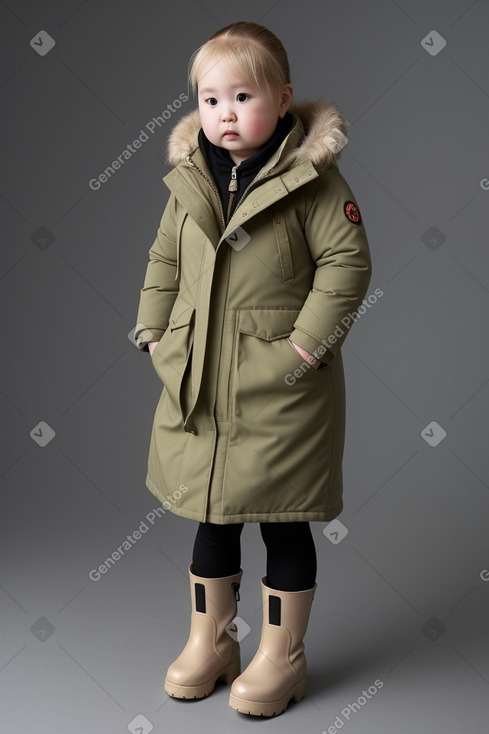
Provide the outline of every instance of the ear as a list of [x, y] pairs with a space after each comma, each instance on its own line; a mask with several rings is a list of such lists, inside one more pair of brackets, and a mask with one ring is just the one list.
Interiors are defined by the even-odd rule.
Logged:
[[293, 86], [289, 83], [284, 86], [280, 96], [280, 100], [279, 117], [283, 118], [292, 100], [293, 94]]

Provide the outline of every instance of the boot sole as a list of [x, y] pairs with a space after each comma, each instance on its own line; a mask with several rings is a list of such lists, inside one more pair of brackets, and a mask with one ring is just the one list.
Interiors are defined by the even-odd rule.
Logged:
[[240, 673], [241, 666], [240, 663], [240, 656], [234, 660], [234, 661], [218, 672], [215, 676], [204, 683], [198, 685], [186, 686], [174, 683], [165, 678], [164, 689], [169, 696], [180, 699], [186, 699], [190, 700], [203, 698], [209, 695], [214, 689], [217, 682], [221, 680], [227, 684], [231, 684]]
[[286, 709], [291, 699], [297, 702], [303, 699], [306, 693], [306, 680], [305, 678], [298, 683], [283, 697], [277, 701], [267, 702], [254, 701], [243, 699], [231, 694], [229, 698], [229, 706], [238, 712], [251, 715], [269, 717], [283, 713]]

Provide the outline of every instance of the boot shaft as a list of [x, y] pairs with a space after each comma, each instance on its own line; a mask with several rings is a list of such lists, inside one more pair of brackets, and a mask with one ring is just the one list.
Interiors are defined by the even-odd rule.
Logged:
[[266, 576], [261, 580], [263, 613], [263, 623], [271, 625], [280, 626], [290, 631], [294, 638], [302, 640], [307, 630], [311, 608], [317, 584], [310, 589], [290, 592], [273, 589], [266, 585]]

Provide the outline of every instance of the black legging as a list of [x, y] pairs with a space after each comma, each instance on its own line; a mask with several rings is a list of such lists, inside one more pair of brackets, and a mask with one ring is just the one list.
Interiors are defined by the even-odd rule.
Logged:
[[[260, 524], [261, 534], [267, 550], [266, 575], [267, 579], [266, 583], [271, 588], [284, 591], [298, 591], [312, 588], [315, 583], [317, 567], [316, 550], [309, 523], [305, 522], [265, 522]], [[208, 523], [199, 523], [193, 549], [193, 571], [195, 575], [207, 578], [215, 578], [236, 574], [240, 569], [241, 557], [240, 537], [244, 523], [223, 525]]]

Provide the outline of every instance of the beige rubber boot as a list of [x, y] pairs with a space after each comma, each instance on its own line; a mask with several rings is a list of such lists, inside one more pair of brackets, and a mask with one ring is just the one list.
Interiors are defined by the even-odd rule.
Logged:
[[193, 574], [193, 565], [189, 564], [189, 573], [192, 605], [190, 634], [186, 645], [179, 657], [170, 666], [165, 677], [164, 690], [171, 696], [182, 699], [202, 698], [210, 694], [218, 680], [222, 679], [227, 683], [231, 683], [240, 673], [240, 650], [236, 635], [237, 628], [232, 619], [236, 616], [242, 570], [236, 575], [217, 578], [209, 578], [199, 577]]
[[302, 640], [306, 632], [312, 603], [317, 585], [307, 591], [285, 592], [266, 587], [264, 577], [261, 582], [263, 603], [263, 623], [260, 643], [257, 653], [243, 673], [235, 679], [231, 687], [229, 706], [242, 713], [254, 715], [271, 716], [281, 714], [287, 707], [289, 700], [300, 701], [306, 693], [306, 659]]

